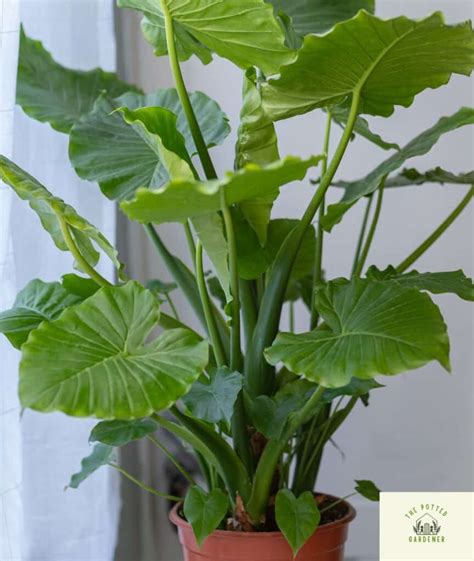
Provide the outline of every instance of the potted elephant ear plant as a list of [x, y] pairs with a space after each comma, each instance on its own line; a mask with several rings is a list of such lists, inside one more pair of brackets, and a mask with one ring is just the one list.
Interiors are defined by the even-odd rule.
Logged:
[[[415, 261], [434, 244], [469, 203], [473, 195], [474, 172], [459, 174], [439, 168], [423, 172], [403, 167], [409, 159], [426, 154], [443, 135], [474, 122], [474, 111], [468, 107], [443, 117], [401, 148], [372, 132], [364, 115], [391, 117], [396, 106], [408, 107], [422, 90], [444, 86], [453, 74], [470, 75], [474, 62], [474, 36], [469, 22], [448, 26], [439, 12], [416, 22], [402, 16], [383, 21], [374, 15], [374, 0], [334, 1], [240, 0], [119, 0], [119, 6], [143, 12], [142, 30], [158, 56], [168, 56], [176, 87], [146, 93], [97, 68], [88, 72], [67, 69], [56, 62], [41, 43], [21, 33], [17, 101], [28, 115], [69, 136], [69, 158], [79, 177], [98, 183], [104, 196], [116, 201], [126, 217], [142, 224], [174, 284], [152, 279], [146, 287], [128, 277], [115, 249], [95, 227], [23, 169], [0, 156], [0, 178], [31, 206], [59, 250], [71, 252], [76, 270], [51, 283], [33, 279], [19, 294], [12, 308], [0, 314], [0, 330], [21, 353], [19, 392], [23, 408], [99, 419], [90, 437], [94, 447], [69, 484], [74, 488], [101, 466], [111, 466], [151, 493], [177, 503], [171, 512], [188, 561], [342, 560], [348, 525], [356, 514], [347, 501], [314, 491], [325, 447], [356, 406], [368, 405], [369, 392], [384, 387], [376, 377], [397, 375], [435, 361], [450, 371], [448, 330], [430, 293], [453, 293], [466, 301], [473, 301], [473, 284], [461, 270], [432, 272], [414, 270]], [[414, 251], [401, 262], [382, 270], [368, 260], [386, 190], [427, 183], [457, 185], [463, 193], [456, 208], [427, 240], [413, 240]], [[242, 69], [243, 97], [233, 169], [218, 177], [209, 150], [225, 141], [230, 129], [225, 112], [204, 93], [187, 91], [179, 63], [194, 55], [207, 65], [217, 54]], [[167, 455], [190, 484], [185, 500], [148, 486], [120, 467], [117, 450], [139, 438], [147, 438]], [[328, 279], [322, 272], [324, 239], [356, 204], [366, 207], [352, 264], [345, 278]], [[327, 124], [321, 135], [320, 154], [306, 158], [279, 155], [274, 122], [315, 110], [325, 112]], [[391, 154], [362, 180], [342, 180], [337, 171], [343, 158], [350, 158], [353, 136], [363, 137]], [[272, 206], [284, 185], [307, 178], [315, 186], [303, 216], [273, 220]], [[203, 472], [199, 485], [160, 440], [157, 429], [173, 434], [193, 452]], [[160, 236], [160, 224], [178, 222], [190, 254], [187, 264], [171, 253]], [[182, 322], [172, 304], [173, 288], [181, 290], [202, 326], [197, 332]], [[293, 304], [301, 299], [308, 307], [308, 332], [294, 333]], [[369, 480], [357, 480], [354, 492], [378, 501], [379, 489]], [[103, 258], [112, 260], [117, 270], [114, 283], [100, 275], [95, 265]], [[324, 204], [329, 188], [342, 194], [336, 204]], [[280, 323], [289, 312], [290, 331], [280, 333]], [[211, 276], [204, 269], [203, 256], [212, 264]], [[330, 136], [337, 139], [337, 148], [330, 153]]]

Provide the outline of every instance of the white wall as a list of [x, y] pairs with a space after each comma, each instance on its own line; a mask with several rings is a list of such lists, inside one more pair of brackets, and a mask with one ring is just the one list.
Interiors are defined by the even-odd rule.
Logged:
[[[337, 435], [336, 440], [345, 453], [345, 461], [337, 450], [329, 447], [322, 471], [319, 488], [340, 495], [350, 492], [355, 478], [373, 479], [385, 491], [474, 491], [473, 432], [473, 320], [470, 306], [453, 296], [436, 297], [448, 323], [452, 344], [453, 375], [449, 376], [437, 364], [391, 379], [380, 379], [388, 387], [373, 393], [370, 408], [359, 407]], [[369, 260], [381, 267], [401, 260], [438, 225], [463, 196], [466, 188], [422, 186], [417, 188], [390, 191], [386, 195], [380, 224]], [[453, 114], [460, 106], [472, 104], [472, 82], [462, 77], [454, 77], [447, 87], [420, 95], [410, 109], [399, 109], [391, 119], [371, 118], [372, 127], [385, 138], [403, 144], [436, 122], [440, 116]], [[240, 102], [241, 73], [228, 62], [219, 59], [207, 67], [194, 60], [183, 65], [188, 88], [203, 90], [218, 101], [231, 119], [233, 134], [224, 147], [216, 148], [212, 153], [220, 171], [231, 169]], [[416, 265], [421, 271], [462, 269], [472, 275], [473, 253], [472, 210], [468, 210], [442, 238]], [[409, 161], [408, 165], [424, 170], [439, 165], [453, 171], [466, 171], [473, 168], [473, 134], [466, 128], [445, 136], [429, 155]], [[148, 90], [172, 84], [165, 60], [153, 60], [149, 49], [140, 38], [132, 16], [127, 16], [126, 22], [132, 55], [127, 64], [128, 78], [137, 80]], [[281, 153], [299, 155], [318, 153], [321, 149], [324, 117], [318, 112], [278, 124]], [[329, 277], [347, 275], [358, 231], [362, 208], [358, 207], [347, 215], [344, 224], [336, 227], [326, 239], [324, 265]], [[378, 0], [378, 16], [391, 17], [402, 14], [417, 18], [439, 9], [444, 11], [450, 23], [472, 18], [473, 4], [468, 0]], [[354, 503], [360, 513], [350, 537], [349, 555], [365, 559], [378, 558], [377, 505], [355, 499]], [[373, 168], [388, 155], [364, 140], [356, 140], [351, 147], [337, 177], [356, 179]], [[304, 183], [285, 188], [275, 208], [274, 216], [300, 217], [312, 189]], [[147, 277], [157, 274], [166, 277], [161, 265], [157, 269], [152, 251], [144, 250], [135, 263], [135, 270]], [[187, 249], [179, 231], [172, 226], [164, 228], [164, 236], [173, 249], [184, 256]], [[302, 312], [298, 316], [298, 328], [306, 329], [307, 317]], [[134, 229], [129, 241], [132, 246], [140, 241], [141, 235]], [[186, 314], [186, 304], [180, 300], [181, 312]]]

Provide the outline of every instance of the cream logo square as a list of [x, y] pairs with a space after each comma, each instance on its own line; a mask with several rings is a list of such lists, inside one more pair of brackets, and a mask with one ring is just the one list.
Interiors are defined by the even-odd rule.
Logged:
[[380, 503], [380, 561], [414, 561], [419, 560], [474, 561], [474, 493], [424, 493], [382, 493]]

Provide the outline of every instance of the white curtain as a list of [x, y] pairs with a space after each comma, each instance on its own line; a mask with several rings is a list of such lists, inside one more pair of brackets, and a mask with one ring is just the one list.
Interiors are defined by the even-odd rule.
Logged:
[[[88, 437], [93, 421], [69, 418], [61, 414], [43, 415], [28, 411], [20, 418], [16, 394], [18, 353], [12, 351], [2, 336], [0, 343], [1, 408], [0, 413], [1, 471], [0, 560], [91, 561], [112, 561], [115, 549], [119, 507], [118, 477], [107, 468], [98, 471], [77, 490], [63, 491], [71, 474], [78, 470], [81, 459], [90, 452]], [[67, 158], [67, 137], [54, 131], [47, 125], [32, 121], [17, 108], [13, 119], [13, 111], [18, 34], [17, 0], [0, 0], [0, 150], [42, 181], [49, 189], [63, 198], [102, 230], [112, 242], [115, 237], [115, 207], [102, 197], [97, 187], [79, 180], [74, 173]], [[28, 35], [41, 41], [57, 60], [66, 66], [88, 69], [99, 65], [112, 71], [115, 66], [115, 44], [112, 0], [20, 0], [20, 18]], [[57, 250], [28, 206], [0, 185], [0, 309], [9, 308], [17, 291], [33, 278], [53, 281], [72, 269], [72, 256]], [[111, 277], [114, 271], [106, 262], [101, 269], [103, 275]]]

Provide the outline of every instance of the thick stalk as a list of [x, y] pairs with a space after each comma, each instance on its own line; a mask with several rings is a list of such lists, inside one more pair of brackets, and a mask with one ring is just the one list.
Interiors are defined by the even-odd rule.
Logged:
[[408, 269], [414, 262], [430, 248], [449, 227], [468, 205], [474, 194], [474, 184], [459, 204], [431, 235], [404, 260], [396, 268], [397, 273], [401, 273]]
[[365, 237], [368, 221], [373, 200], [373, 193], [367, 199], [366, 209], [365, 210], [362, 223], [354, 256], [353, 263], [351, 271], [351, 277], [354, 276], [358, 262], [359, 262], [361, 252]]
[[382, 206], [383, 198], [386, 176], [382, 180], [379, 187], [378, 191], [378, 195], [377, 202], [374, 214], [370, 228], [359, 260], [354, 273], [354, 276], [360, 276], [362, 272], [368, 256], [374, 237], [380, 216]]
[[257, 318], [257, 307], [251, 281], [240, 279], [239, 284], [239, 291], [241, 299], [243, 329], [245, 336], [245, 347], [248, 348], [253, 334]]
[[292, 268], [305, 234], [322, 202], [343, 157], [351, 138], [356, 119], [360, 97], [360, 91], [355, 91], [353, 97], [349, 117], [343, 134], [326, 173], [301, 220], [300, 224], [286, 239], [277, 255], [275, 262], [272, 267], [263, 297], [252, 343], [246, 358], [246, 378], [247, 388], [251, 397], [255, 397], [262, 394], [269, 394], [272, 390], [274, 382], [273, 370], [266, 362], [264, 356], [264, 350], [272, 344], [278, 330], [284, 298]]
[[[221, 210], [223, 218], [229, 253], [230, 284], [232, 299], [231, 351], [230, 354], [230, 367], [233, 371], [242, 372], [243, 368], [243, 360], [241, 348], [240, 298], [237, 256], [237, 249], [232, 216], [226, 201], [225, 192], [222, 188], [220, 194], [221, 206]], [[249, 474], [253, 473], [253, 457], [247, 425], [242, 393], [241, 391], [234, 405], [234, 411], [231, 424], [232, 435], [234, 446], [239, 456], [243, 462]]]
[[258, 524], [265, 513], [268, 504], [271, 487], [275, 471], [282, 455], [290, 439], [299, 427], [311, 417], [319, 406], [321, 398], [326, 388], [319, 387], [299, 412], [296, 413], [288, 419], [287, 426], [281, 439], [277, 440], [270, 440], [266, 446], [258, 464], [253, 481], [251, 497], [247, 505], [247, 511], [254, 523]]
[[[315, 307], [315, 286], [322, 280], [322, 263], [323, 253], [324, 231], [322, 224], [322, 219], [325, 213], [325, 198], [323, 198], [319, 211], [319, 218], [317, 226], [316, 248], [313, 275], [313, 289], [311, 303], [310, 329], [314, 329], [317, 325], [319, 318], [319, 314]], [[331, 112], [328, 110], [323, 147], [323, 156], [321, 177], [322, 175], [323, 178], [327, 171], [327, 166], [329, 154], [329, 148], [332, 118]]]
[[118, 465], [114, 463], [107, 464], [115, 469], [132, 482], [144, 490], [149, 492], [154, 495], [164, 499], [176, 502], [179, 502], [183, 500], [182, 497], [173, 496], [159, 491], [143, 483], [137, 479], [124, 469]]
[[218, 366], [224, 366], [226, 363], [226, 359], [225, 354], [215, 320], [212, 310], [211, 303], [206, 284], [203, 267], [203, 250], [201, 242], [198, 240], [196, 247], [196, 257], [195, 261], [196, 265], [196, 276], [199, 293], [210, 338], [216, 360]]
[[184, 224], [184, 228], [187, 242], [191, 259], [194, 265], [196, 250], [194, 239], [190, 225], [189, 221]]
[[165, 22], [165, 27], [167, 48], [172, 72], [178, 94], [200, 159], [205, 173], [208, 179], [213, 179], [217, 177], [214, 167], [208, 152], [207, 147], [195, 114], [186, 88], [181, 70], [177, 53], [174, 35], [174, 28], [173, 21], [165, 0], [161, 5]]
[[101, 286], [113, 286], [110, 282], [97, 272], [87, 261], [82, 255], [71, 234], [68, 225], [64, 219], [60, 217], [58, 217], [60, 228], [67, 246], [77, 263], [87, 275]]

